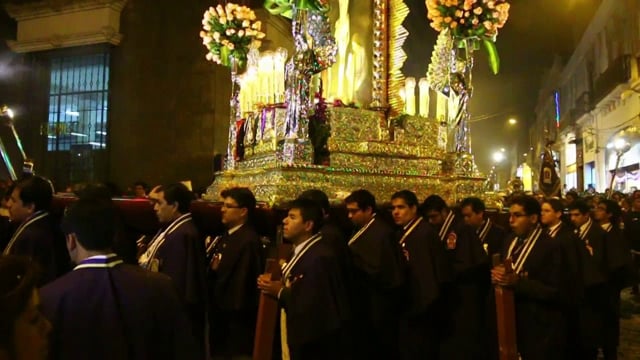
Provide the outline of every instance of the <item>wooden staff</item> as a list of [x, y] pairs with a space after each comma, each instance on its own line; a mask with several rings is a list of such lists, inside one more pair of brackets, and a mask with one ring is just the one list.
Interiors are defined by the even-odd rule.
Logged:
[[[259, 302], [254, 343], [253, 360], [272, 360], [273, 346], [277, 322], [279, 318], [279, 307], [277, 299], [261, 292]], [[280, 280], [282, 275], [281, 268], [281, 263], [287, 260], [292, 250], [292, 245], [283, 243], [283, 237], [282, 226], [279, 226], [276, 237], [277, 254], [275, 259], [271, 258], [267, 259], [265, 274], [270, 275], [272, 281]]]
[[[500, 360], [518, 360], [517, 339], [516, 330], [514, 293], [512, 288], [508, 287], [504, 287], [496, 284], [494, 287], [496, 306], [499, 349], [499, 356]], [[505, 273], [512, 273], [513, 271], [511, 260], [508, 259], [504, 261]], [[493, 255], [493, 265], [496, 266], [500, 265], [500, 254]]]

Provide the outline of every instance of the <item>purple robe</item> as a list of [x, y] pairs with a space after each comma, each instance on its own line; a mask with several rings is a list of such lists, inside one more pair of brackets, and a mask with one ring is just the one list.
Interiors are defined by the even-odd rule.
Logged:
[[256, 287], [256, 279], [263, 271], [259, 236], [251, 226], [245, 224], [232, 234], [223, 236], [217, 246], [217, 250], [222, 256], [217, 271], [210, 271], [209, 284], [211, 293], [210, 302], [210, 343], [212, 355], [227, 356], [252, 355], [258, 307], [259, 292]]
[[346, 286], [342, 276], [339, 260], [329, 245], [321, 240], [313, 245], [302, 255], [289, 272], [289, 279], [296, 279], [289, 288], [285, 288], [280, 295], [279, 302], [286, 312], [287, 337], [291, 360], [337, 359], [348, 359], [351, 348], [347, 334], [351, 317], [350, 305]]
[[[190, 214], [185, 214], [170, 225], [163, 242], [158, 248], [153, 259], [158, 261], [158, 271], [170, 277], [176, 287], [178, 295], [184, 304], [193, 327], [193, 331], [200, 348], [204, 349], [204, 335], [206, 298], [206, 266], [204, 241], [200, 236]], [[181, 224], [171, 230], [171, 226], [179, 223]]]
[[170, 279], [164, 275], [150, 272], [135, 266], [125, 264], [114, 254], [85, 259], [71, 272], [41, 289], [41, 300], [43, 312], [53, 325], [51, 358], [68, 360], [81, 359], [200, 359], [194, 352], [195, 344], [189, 330], [190, 325]]
[[[40, 267], [41, 272], [40, 284], [43, 285], [53, 280], [64, 273], [68, 268], [69, 261], [64, 239], [61, 231], [55, 226], [51, 216], [45, 212], [38, 212], [23, 222], [16, 230], [10, 239], [4, 251], [5, 254], [10, 255], [26, 256], [34, 260]], [[30, 222], [33, 219], [37, 220]]]

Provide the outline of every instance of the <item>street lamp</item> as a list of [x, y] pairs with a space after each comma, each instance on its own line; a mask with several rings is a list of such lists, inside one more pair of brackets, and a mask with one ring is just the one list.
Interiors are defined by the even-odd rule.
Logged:
[[616, 150], [616, 157], [617, 155], [614, 171], [612, 175], [609, 188], [610, 190], [607, 198], [611, 198], [613, 191], [613, 186], [616, 174], [619, 167], [622, 156], [631, 149], [631, 144], [624, 138], [620, 137], [617, 138], [607, 145], [607, 148]]
[[495, 165], [491, 168], [496, 171], [495, 172], [495, 177], [496, 181], [495, 188], [496, 191], [500, 189], [499, 174], [499, 169], [496, 167], [505, 159], [504, 150], [504, 149], [499, 150], [501, 151], [497, 151], [493, 153], [492, 157], [494, 164]]

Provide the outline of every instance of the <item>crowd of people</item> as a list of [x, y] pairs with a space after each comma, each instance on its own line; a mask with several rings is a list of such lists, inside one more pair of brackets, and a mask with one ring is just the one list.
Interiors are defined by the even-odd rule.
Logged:
[[[107, 188], [93, 185], [81, 191], [65, 212], [60, 225], [49, 213], [54, 192], [49, 180], [33, 175], [13, 185], [6, 203], [12, 231], [0, 248], [0, 359], [252, 359], [260, 295], [274, 298], [280, 307], [272, 358], [293, 359], [497, 359], [499, 354], [494, 286], [508, 287], [514, 291], [517, 344], [521, 359], [596, 359], [600, 351], [606, 359], [616, 359], [619, 334], [620, 291], [637, 283], [637, 269], [631, 256], [640, 241], [640, 190], [631, 195], [631, 208], [623, 213], [619, 202], [607, 198], [589, 202], [579, 198], [568, 201], [520, 195], [509, 198], [509, 229], [502, 228], [489, 217], [480, 198], [466, 198], [452, 208], [437, 194], [420, 201], [412, 190], [399, 190], [389, 199], [377, 199], [367, 190], [354, 190], [342, 203], [354, 230], [346, 234], [338, 225], [327, 195], [319, 190], [304, 191], [290, 205], [281, 230], [286, 243], [292, 245], [290, 253], [280, 259], [281, 281], [265, 273], [265, 247], [255, 221], [256, 198], [248, 188], [232, 188], [222, 191], [221, 220], [226, 231], [215, 238], [202, 236], [189, 211], [194, 195], [183, 183], [156, 186], [147, 195], [162, 226], [154, 236], [142, 236], [137, 242], [138, 253], [135, 263], [127, 263], [117, 251], [119, 213]], [[378, 209], [380, 202], [388, 202], [388, 209]]]

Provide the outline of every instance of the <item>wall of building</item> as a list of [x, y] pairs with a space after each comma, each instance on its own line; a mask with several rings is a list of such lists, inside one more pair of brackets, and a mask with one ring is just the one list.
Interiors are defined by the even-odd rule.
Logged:
[[[212, 182], [214, 153], [225, 153], [228, 133], [230, 82], [229, 70], [205, 60], [206, 51], [199, 36], [204, 10], [212, 5], [212, 1], [196, 0], [187, 2], [144, 0], [128, 0], [121, 14], [120, 31], [123, 36], [119, 46], [111, 46], [109, 111], [108, 116], [108, 146], [101, 165], [104, 170], [96, 173], [96, 181], [112, 181], [124, 189], [138, 179], [152, 184], [191, 180], [195, 188], [205, 187]], [[47, 121], [48, 69], [46, 65], [47, 52], [20, 55], [12, 53], [3, 43], [0, 47], [0, 60], [9, 57], [24, 64], [24, 72], [17, 72], [6, 80], [0, 75], [0, 102], [5, 101], [25, 110], [19, 118], [23, 125], [19, 129], [27, 150], [35, 158], [41, 173], [56, 180], [63, 186], [68, 180], [68, 167], [63, 162], [68, 160], [68, 153], [53, 156], [46, 151], [46, 135], [39, 130]], [[258, 17], [263, 20], [270, 41], [263, 44], [262, 50], [284, 45], [290, 47], [290, 29], [285, 21], [259, 9]], [[79, 49], [66, 48], [56, 51], [67, 52]], [[10, 87], [1, 86], [3, 81], [9, 83]]]

